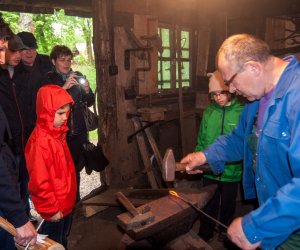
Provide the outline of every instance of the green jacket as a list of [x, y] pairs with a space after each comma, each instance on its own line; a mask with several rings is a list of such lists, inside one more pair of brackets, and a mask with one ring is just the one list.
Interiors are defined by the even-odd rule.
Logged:
[[[243, 105], [239, 103], [236, 99], [231, 99], [231, 106], [222, 107], [214, 102], [209, 105], [204, 111], [201, 123], [199, 130], [197, 141], [197, 145], [195, 149], [195, 152], [202, 151], [215, 141], [218, 136], [224, 134], [228, 134], [237, 126], [241, 113], [243, 109]], [[237, 182], [241, 180], [242, 172], [242, 162], [231, 162], [227, 163], [223, 173], [219, 175], [214, 175], [211, 173], [205, 173], [203, 176], [206, 178], [213, 179], [226, 182]]]

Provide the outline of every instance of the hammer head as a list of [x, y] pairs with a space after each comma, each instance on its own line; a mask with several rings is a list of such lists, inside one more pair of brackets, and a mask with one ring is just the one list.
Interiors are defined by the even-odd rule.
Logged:
[[164, 180], [165, 181], [174, 181], [175, 179], [176, 164], [174, 155], [172, 149], [168, 148], [163, 158], [162, 169], [162, 177]]
[[150, 210], [147, 212], [138, 214], [132, 217], [132, 218], [128, 223], [126, 226], [126, 230], [131, 230], [142, 227], [143, 226], [147, 225], [153, 222], [155, 218], [155, 217]]

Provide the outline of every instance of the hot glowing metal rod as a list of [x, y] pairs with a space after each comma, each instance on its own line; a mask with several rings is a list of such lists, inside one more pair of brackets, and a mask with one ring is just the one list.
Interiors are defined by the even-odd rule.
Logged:
[[176, 193], [178, 192], [172, 191], [170, 189], [169, 194], [178, 198], [185, 202], [191, 206], [196, 210], [204, 215], [221, 226], [227, 230], [228, 228], [229, 227], [225, 225], [219, 221], [209, 215], [202, 210], [200, 209], [196, 206], [190, 201], [188, 199], [184, 198], [181, 196]]

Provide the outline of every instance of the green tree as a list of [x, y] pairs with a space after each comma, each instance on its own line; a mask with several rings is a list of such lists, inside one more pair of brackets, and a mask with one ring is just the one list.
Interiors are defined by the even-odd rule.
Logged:
[[60, 44], [68, 46], [72, 51], [76, 51], [76, 44], [81, 43], [85, 43], [87, 51], [84, 54], [80, 56], [80, 61], [94, 66], [93, 60], [92, 41], [92, 18], [83, 18], [65, 15], [64, 10], [54, 11], [54, 14], [34, 14], [10, 12], [2, 12], [4, 20], [9, 24], [12, 30], [16, 33], [23, 31], [33, 32], [37, 40], [39, 46], [38, 53], [49, 54], [53, 46]]

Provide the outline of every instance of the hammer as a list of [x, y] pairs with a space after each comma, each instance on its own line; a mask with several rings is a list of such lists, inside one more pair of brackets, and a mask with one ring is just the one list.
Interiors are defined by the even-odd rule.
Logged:
[[155, 217], [151, 212], [149, 207], [144, 207], [144, 210], [141, 214], [127, 198], [122, 192], [117, 192], [115, 195], [117, 199], [127, 210], [130, 214], [131, 214], [132, 218], [128, 223], [126, 226], [126, 230], [132, 230], [149, 224], [153, 222], [155, 218]]
[[[38, 242], [34, 245], [33, 246], [29, 246], [28, 250], [64, 250], [65, 248], [60, 244], [48, 238], [45, 238], [43, 241], [45, 242]], [[16, 236], [17, 232], [15, 227], [2, 217], [0, 215], [0, 227], [4, 229], [6, 231], [14, 236]], [[24, 247], [21, 246], [17, 244], [15, 244], [18, 250], [24, 250]]]
[[[185, 171], [186, 169], [186, 165], [188, 164], [183, 163], [175, 162], [174, 154], [172, 149], [168, 148], [164, 156], [162, 166], [162, 176], [164, 180], [164, 181], [168, 182], [169, 181], [174, 181], [175, 179], [175, 172], [178, 171]], [[203, 164], [205, 165], [197, 166], [193, 169], [196, 170], [200, 170], [207, 171], [211, 171], [211, 169], [209, 165], [207, 164]]]

